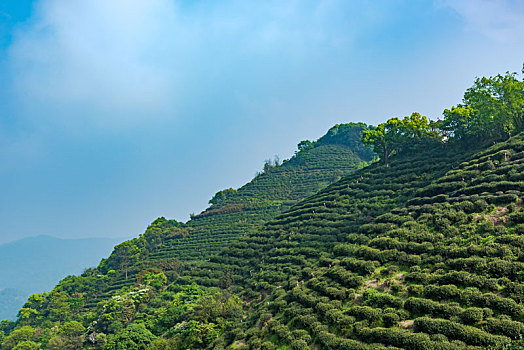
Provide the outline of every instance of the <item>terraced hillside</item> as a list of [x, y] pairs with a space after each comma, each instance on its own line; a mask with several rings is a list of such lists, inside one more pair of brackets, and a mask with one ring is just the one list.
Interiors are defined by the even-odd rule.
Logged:
[[62, 281], [62, 285], [75, 284], [84, 285], [79, 290], [83, 295], [85, 308], [94, 308], [100, 300], [110, 298], [114, 292], [126, 287], [132, 287], [136, 282], [139, 273], [149, 268], [156, 269], [160, 268], [171, 280], [180, 274], [184, 268], [201, 260], [205, 260], [243, 235], [262, 226], [266, 222], [302, 199], [315, 193], [327, 185], [356, 170], [372, 160], [373, 152], [364, 146], [360, 140], [362, 133], [369, 128], [364, 123], [350, 123], [333, 126], [325, 135], [315, 142], [304, 141], [292, 158], [279, 164], [266, 164], [263, 171], [250, 182], [237, 190], [230, 189], [218, 192], [210, 202], [210, 207], [199, 215], [194, 215], [186, 224], [162, 218], [155, 220], [139, 238], [118, 245], [108, 259], [104, 259], [98, 268], [87, 270], [82, 277], [71, 277]]
[[315, 193], [329, 184], [354, 171], [365, 162], [370, 162], [374, 154], [361, 143], [362, 132], [368, 128], [362, 123], [335, 125], [319, 140], [304, 147], [293, 157], [280, 164], [266, 164], [264, 171], [247, 184], [237, 190], [227, 190], [217, 193], [211, 201], [212, 205], [201, 214], [192, 216], [191, 220], [184, 226], [189, 234], [173, 235], [165, 239], [162, 245], [148, 258], [153, 259], [175, 258], [185, 261], [204, 260], [217, 253], [236, 239], [266, 222], [299, 201]]
[[[110, 258], [78, 277], [65, 278], [52, 292], [32, 296], [21, 310], [17, 322], [0, 322], [1, 349], [27, 348], [70, 349], [331, 349], [522, 349], [524, 332], [524, 205], [524, 83], [508, 72], [505, 76], [478, 79], [465, 95], [464, 104], [444, 111], [445, 120], [434, 122], [415, 112], [403, 119], [393, 118], [363, 133], [362, 141], [375, 147], [382, 159], [343, 178], [302, 201], [290, 197], [286, 203], [277, 195], [293, 185], [287, 176], [295, 173], [293, 166], [324, 146], [331, 146], [341, 135], [337, 126], [326, 143], [300, 142], [298, 155], [280, 167], [267, 166], [264, 173], [242, 189], [219, 191], [211, 201], [214, 205], [186, 225], [160, 217], [139, 238], [117, 245]], [[225, 231], [212, 232], [211, 227], [233, 227], [238, 215], [245, 215], [238, 227], [244, 228], [228, 246], [206, 260], [200, 253], [187, 255], [188, 263], [182, 262], [169, 253], [164, 247], [192, 249], [191, 235], [206, 247], [223, 246], [227, 243], [204, 238], [223, 235]], [[280, 190], [256, 195], [257, 187], [266, 188], [265, 180]], [[288, 209], [267, 222], [272, 207]], [[210, 220], [209, 231], [199, 230], [198, 221]], [[261, 210], [250, 219], [250, 206], [256, 203]], [[225, 223], [213, 223], [213, 217], [229, 218]]]
[[[270, 169], [218, 203], [213, 205], [201, 214], [193, 216], [186, 226], [190, 234], [173, 236], [166, 239], [162, 247], [149, 257], [150, 259], [177, 258], [184, 261], [203, 260], [216, 253], [242, 235], [259, 227], [265, 222], [271, 219], [279, 213], [289, 208], [299, 200], [311, 195], [341, 177], [356, 170], [362, 160], [356, 157], [349, 147], [338, 145], [320, 145], [312, 149], [302, 153], [281, 165]], [[366, 156], [367, 161], [372, 160]]]
[[[96, 321], [95, 332], [114, 332], [107, 323], [108, 316], [119, 318], [128, 313], [125, 323], [145, 322], [156, 335], [175, 339], [183, 333], [187, 339], [190, 324], [180, 319], [189, 316], [197, 320], [200, 338], [209, 340], [183, 346], [196, 347], [246, 346], [255, 349], [276, 346], [283, 348], [368, 349], [480, 349], [502, 345], [524, 334], [522, 318], [523, 285], [522, 281], [523, 247], [521, 240], [524, 212], [521, 205], [524, 188], [524, 133], [475, 154], [441, 146], [392, 158], [389, 165], [375, 164], [346, 177], [280, 215], [262, 228], [242, 238], [207, 262], [199, 264], [166, 289], [159, 285], [144, 292], [143, 286], [119, 291], [116, 298], [104, 301], [93, 313], [78, 313]], [[219, 293], [216, 298], [228, 298], [225, 305], [236, 306], [236, 313], [216, 316], [197, 317], [203, 301], [213, 303], [207, 293]], [[61, 289], [71, 296], [78, 292], [78, 285], [62, 283]], [[161, 275], [159, 269], [142, 275], [142, 281]], [[210, 325], [221, 321], [228, 327], [218, 331]], [[212, 292], [216, 286], [222, 287], [225, 292]], [[186, 287], [195, 282], [200, 286]]]
[[[521, 203], [524, 186], [524, 133], [478, 152], [464, 152], [462, 148], [433, 145], [390, 158], [389, 166], [376, 163], [342, 179], [233, 243], [219, 254], [187, 271], [167, 287], [161, 264], [140, 274], [133, 288], [124, 288], [103, 300], [91, 312], [80, 306], [84, 287], [79, 280], [64, 280], [49, 296], [32, 299], [27, 303], [17, 324], [35, 330], [46, 322], [59, 325], [69, 319], [82, 321], [88, 335], [109, 334], [106, 349], [118, 349], [117, 344], [136, 332], [149, 337], [147, 342], [152, 349], [174, 348], [327, 349], [476, 349], [499, 348], [524, 335], [523, 311], [524, 287], [522, 277], [524, 254], [522, 241], [524, 210]], [[61, 319], [48, 305], [62, 298], [69, 301], [68, 318]], [[24, 319], [24, 313], [33, 315]]]
[[245, 344], [254, 349], [275, 344], [283, 348], [368, 349], [480, 349], [501, 347], [524, 335], [523, 310], [524, 294], [524, 210], [522, 204], [524, 189], [524, 133], [473, 155], [439, 149], [394, 159], [389, 168], [376, 164], [347, 177], [276, 218], [262, 230], [241, 240], [184, 280], [213, 285], [223, 269], [234, 271], [235, 281], [248, 297], [256, 298], [242, 332], [236, 331], [237, 344]]

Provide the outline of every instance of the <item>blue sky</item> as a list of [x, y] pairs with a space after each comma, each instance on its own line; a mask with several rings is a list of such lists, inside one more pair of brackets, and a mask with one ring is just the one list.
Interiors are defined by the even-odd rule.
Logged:
[[240, 186], [251, 179], [269, 157], [291, 157], [299, 140], [319, 138], [335, 123], [355, 121], [377, 124], [393, 116], [405, 116], [416, 110], [436, 120], [444, 109], [458, 103], [475, 76], [492, 75], [508, 71], [520, 71], [524, 58], [524, 4], [517, 0], [362, 1], [334, 0], [247, 1], [117, 0], [67, 1], [53, 0], [7, 0], [0, 3], [0, 243], [32, 235], [47, 234], [62, 237], [84, 237], [99, 236], [130, 237], [138, 235], [159, 215], [186, 221], [191, 213], [201, 212], [216, 190]]

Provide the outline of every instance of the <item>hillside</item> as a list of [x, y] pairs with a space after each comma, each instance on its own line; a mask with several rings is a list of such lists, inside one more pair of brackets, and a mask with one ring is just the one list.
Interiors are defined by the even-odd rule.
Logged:
[[333, 185], [270, 223], [264, 231], [232, 246], [228, 253], [214, 261], [233, 267], [240, 277], [249, 275], [236, 258], [245, 245], [261, 247], [253, 254], [242, 258], [251, 262], [249, 269], [259, 271], [244, 284], [254, 291], [267, 291], [268, 304], [259, 307], [258, 314], [251, 319], [252, 331], [245, 341], [251, 345], [270, 339], [278, 344], [296, 344], [305, 348], [307, 343], [329, 349], [375, 349], [385, 346], [411, 349], [440, 348], [444, 349], [499, 346], [521, 336], [524, 331], [522, 320], [522, 215], [524, 134], [469, 157], [460, 153], [427, 152], [395, 160], [389, 167], [379, 166], [367, 168]]
[[[524, 84], [508, 73], [504, 76], [478, 79], [460, 105], [444, 112], [444, 121], [431, 121], [417, 113], [402, 119], [394, 118], [362, 132], [362, 141], [381, 155], [379, 161], [353, 172], [303, 200], [292, 202], [284, 211], [244, 231], [208, 259], [190, 259], [185, 264], [175, 258], [154, 259], [171, 238], [178, 242], [198, 232], [197, 227], [162, 218], [155, 221], [140, 238], [117, 245], [110, 258], [81, 276], [64, 279], [50, 294], [33, 295], [21, 310], [17, 323], [3, 322], [0, 327], [7, 335], [1, 349], [11, 349], [22, 343], [33, 348], [174, 349], [423, 349], [521, 349], [524, 332], [524, 205]], [[225, 210], [241, 192], [250, 204], [247, 190], [272, 173], [271, 167], [242, 189], [219, 192], [212, 200], [212, 207], [194, 219], [249, 212], [245, 210]], [[321, 143], [300, 142], [300, 152], [313, 152]], [[201, 235], [196, 242], [214, 249]], [[279, 200], [270, 192], [263, 200]]]
[[173, 235], [164, 241], [161, 247], [151, 254], [150, 259], [176, 258], [183, 261], [204, 260], [217, 253], [240, 236], [259, 227], [279, 213], [286, 210], [296, 203], [362, 166], [362, 162], [370, 162], [374, 154], [361, 143], [362, 132], [368, 128], [364, 123], [335, 125], [316, 142], [303, 141], [294, 157], [279, 164], [266, 163], [263, 171], [250, 182], [237, 190], [228, 189], [217, 193], [210, 202], [211, 206], [199, 215], [194, 215], [184, 227], [190, 234]]
[[[283, 348], [362, 349], [480, 349], [501, 346], [523, 335], [522, 310], [522, 215], [524, 133], [482, 151], [465, 153], [463, 149], [439, 147], [395, 157], [388, 166], [376, 164], [347, 177], [299, 204], [266, 225], [264, 229], [243, 238], [177, 281], [181, 285], [197, 282], [201, 286], [221, 286], [244, 298], [244, 320], [230, 316], [231, 323], [213, 346], [247, 346], [252, 349], [279, 347]], [[188, 341], [184, 334], [191, 328], [174, 315], [152, 323], [172, 336]], [[204, 307], [197, 302], [190, 314], [202, 329], [199, 334], [202, 341], [214, 330], [207, 328], [225, 316], [203, 316], [197, 311]], [[173, 285], [163, 295], [181, 295], [180, 287]], [[176, 325], [183, 328], [171, 334], [169, 328]], [[190, 344], [198, 348], [198, 341]]]
[[[186, 224], [160, 218], [151, 224], [143, 235], [137, 239], [118, 245], [109, 259], [103, 259], [98, 269], [88, 269], [81, 277], [70, 277], [62, 281], [57, 289], [61, 289], [68, 284], [82, 285], [79, 291], [84, 299], [83, 308], [94, 308], [100, 300], [105, 300], [122, 288], [131, 288], [141, 276], [138, 272], [161, 268], [171, 280], [191, 265], [207, 259], [239, 237], [259, 228], [266, 222], [304, 198], [313, 194], [322, 188], [371, 161], [374, 155], [372, 151], [361, 143], [362, 132], [369, 128], [361, 122], [335, 125], [325, 135], [315, 142], [304, 141], [299, 145], [299, 149], [291, 159], [281, 162], [266, 162], [263, 170], [251, 182], [236, 190], [230, 189], [218, 192], [210, 202], [210, 207], [199, 215], [194, 215]], [[61, 254], [54, 254], [51, 259], [61, 259]], [[13, 297], [13, 289], [4, 293]]]
[[[130, 322], [147, 325], [152, 331], [150, 341], [162, 334], [172, 339], [183, 339], [189, 348], [235, 344], [256, 349], [274, 346], [297, 348], [356, 349], [478, 349], [501, 345], [519, 337], [524, 331], [522, 320], [522, 215], [524, 133], [484, 150], [464, 153], [460, 148], [439, 146], [393, 157], [388, 166], [377, 163], [346, 177], [280, 215], [261, 229], [242, 238], [206, 263], [201, 263], [166, 289], [159, 270], [146, 274], [135, 289], [124, 289], [90, 315], [70, 309], [70, 317], [97, 320], [90, 329], [96, 332], [126, 334], [114, 325]], [[75, 296], [77, 286], [63, 282], [57, 292]], [[38, 317], [19, 320], [20, 324], [38, 325]], [[37, 300], [32, 300], [25, 307], [40, 313]], [[199, 329], [191, 343], [187, 332]], [[134, 331], [149, 334], [148, 330], [131, 327]], [[46, 318], [53, 320], [52, 309]], [[223, 291], [207, 288], [221, 286]], [[222, 311], [212, 310], [222, 304]]]
[[94, 307], [99, 300], [111, 296], [116, 290], [134, 285], [138, 273], [149, 268], [161, 268], [171, 281], [186, 269], [200, 261], [204, 261], [240, 237], [258, 228], [302, 199], [312, 195], [329, 184], [354, 171], [371, 161], [374, 155], [372, 151], [361, 143], [362, 132], [369, 128], [361, 122], [335, 125], [325, 135], [315, 142], [303, 141], [294, 156], [280, 164], [266, 163], [263, 170], [249, 183], [236, 190], [230, 189], [218, 192], [211, 200], [209, 208], [185, 223], [160, 218], [154, 221], [139, 238], [117, 246], [109, 258], [103, 260], [96, 273], [109, 274], [113, 277], [96, 282], [98, 287], [95, 293], [85, 297], [87, 307]]
[[31, 294], [38, 293], [49, 290], [60, 280], [69, 274], [79, 274], [87, 267], [97, 265], [102, 257], [107, 256], [118, 239], [101, 238], [85, 239], [61, 239], [44, 235], [23, 239], [0, 245], [0, 287], [0, 319], [14, 319], [20, 308]]

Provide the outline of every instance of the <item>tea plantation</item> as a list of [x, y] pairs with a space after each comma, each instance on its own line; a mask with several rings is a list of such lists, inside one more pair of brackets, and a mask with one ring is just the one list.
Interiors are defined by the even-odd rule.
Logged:
[[[361, 124], [337, 125], [316, 142], [302, 141], [296, 156], [281, 164], [267, 164], [261, 174], [240, 189], [219, 191], [212, 199], [210, 208], [185, 223], [159, 218], [139, 238], [122, 243], [95, 269], [65, 279], [50, 292], [32, 296], [20, 311], [18, 321], [0, 323], [2, 349], [327, 349], [331, 350], [362, 349], [523, 349], [524, 329], [524, 81], [509, 73], [477, 80], [464, 96], [463, 103], [444, 111], [444, 121], [432, 121], [420, 114], [390, 119], [374, 128]], [[362, 165], [373, 156], [368, 145], [380, 156], [380, 161]]]

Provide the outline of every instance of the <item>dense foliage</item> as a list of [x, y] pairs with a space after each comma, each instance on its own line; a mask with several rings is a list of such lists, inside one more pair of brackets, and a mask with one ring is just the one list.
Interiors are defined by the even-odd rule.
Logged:
[[524, 130], [524, 81], [519, 80], [516, 73], [508, 73], [488, 78], [484, 77], [476, 79], [474, 85], [466, 91], [462, 104], [444, 111], [444, 121], [441, 128], [453, 137], [471, 143], [477, 143], [481, 140], [499, 140], [509, 136], [516, 132]]
[[[179, 251], [169, 240], [180, 242], [198, 232], [198, 220], [210, 220], [216, 215], [247, 213], [231, 207], [234, 199], [274, 201], [286, 190], [265, 182], [280, 171], [291, 172], [302, 160], [301, 156], [332, 145], [306, 141], [301, 142], [296, 156], [282, 165], [269, 168], [237, 192], [227, 190], [216, 196], [213, 206], [187, 224], [164, 219], [156, 220], [140, 238], [116, 247], [111, 257], [79, 277], [68, 277], [48, 294], [32, 296], [21, 311], [16, 323], [2, 322], [0, 329], [4, 334], [2, 349], [27, 348], [63, 348], [122, 349], [373, 349], [517, 349], [524, 334], [524, 135], [518, 123], [519, 113], [515, 112], [512, 134], [486, 131], [482, 140], [474, 142], [449, 126], [449, 119], [434, 123], [416, 113], [401, 120], [396, 118], [364, 134], [364, 140], [378, 149], [372, 138], [386, 138], [393, 146], [387, 153], [377, 150], [383, 159], [348, 175], [306, 199], [294, 202], [284, 211], [267, 222], [254, 214], [256, 225], [235, 236], [216, 254], [184, 266], [176, 259], [157, 259], [159, 251], [166, 254], [194, 249], [190, 244]], [[476, 82], [464, 97], [473, 111], [468, 118], [482, 118], [489, 113], [470, 96], [485, 89]], [[495, 84], [501, 78], [486, 78]], [[261, 185], [267, 190], [254, 192]]]
[[379, 124], [375, 129], [367, 130], [363, 133], [362, 142], [367, 145], [372, 146], [375, 151], [383, 160], [387, 167], [389, 157], [393, 154], [403, 151], [412, 151], [422, 147], [426, 147], [431, 140], [437, 142], [439, 138], [439, 134], [435, 131], [436, 125], [434, 122], [430, 122], [427, 117], [415, 112], [411, 116], [407, 116], [401, 119], [395, 117], [388, 120], [384, 123]]

